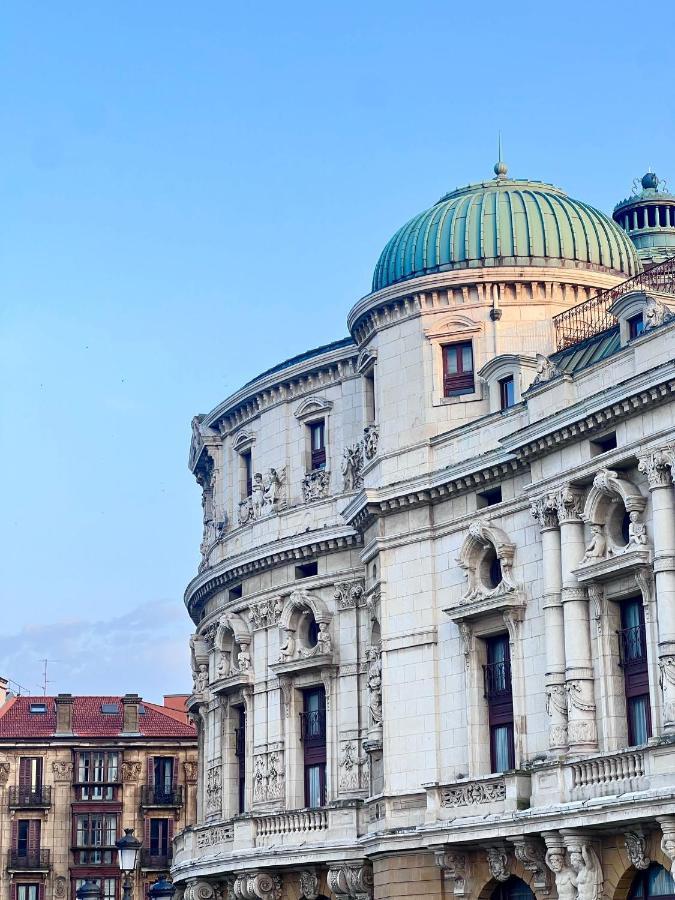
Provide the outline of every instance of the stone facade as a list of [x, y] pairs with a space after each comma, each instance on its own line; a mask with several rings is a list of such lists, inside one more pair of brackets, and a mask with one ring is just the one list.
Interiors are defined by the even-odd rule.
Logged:
[[[176, 837], [173, 880], [206, 899], [219, 891], [241, 900], [446, 896], [485, 898], [523, 883], [540, 900], [622, 900], [649, 860], [670, 869], [675, 852], [675, 330], [673, 295], [659, 294], [665, 312], [656, 326], [632, 334], [634, 312], [647, 315], [655, 298], [613, 272], [533, 263], [530, 267], [466, 268], [417, 277], [370, 294], [355, 305], [348, 318], [351, 337], [279, 366], [194, 421], [190, 464], [205, 494], [201, 569], [186, 590], [186, 605], [197, 627], [191, 645], [195, 689], [189, 704], [198, 725], [200, 756], [198, 824]], [[599, 306], [589, 296], [611, 292], [611, 328], [580, 345], [561, 346], [553, 317], [581, 301], [580, 318]], [[471, 346], [472, 382], [454, 394], [443, 361], [448, 345]], [[313, 469], [312, 425], [324, 424], [325, 465]], [[312, 725], [318, 720], [323, 757], [312, 756]], [[311, 766], [323, 766], [321, 791], [313, 796]], [[638, 647], [641, 681], [629, 680]], [[629, 600], [637, 625], [625, 624]], [[308, 698], [319, 695], [319, 719]]]
[[[132, 881], [135, 899], [145, 897], [148, 886], [171, 866], [171, 836], [196, 821], [197, 736], [172, 697], [167, 707], [142, 702], [136, 694], [119, 697], [59, 697], [11, 697], [0, 703], [0, 845], [3, 854], [0, 869], [0, 896], [9, 900], [75, 900], [75, 889], [85, 877], [100, 879], [104, 889], [104, 900], [118, 900], [122, 895], [120, 871], [110, 840], [121, 838], [124, 828], [132, 828], [143, 844], [138, 870]], [[170, 760], [171, 785], [154, 782], [154, 759]], [[179, 699], [184, 711], [184, 697]]]

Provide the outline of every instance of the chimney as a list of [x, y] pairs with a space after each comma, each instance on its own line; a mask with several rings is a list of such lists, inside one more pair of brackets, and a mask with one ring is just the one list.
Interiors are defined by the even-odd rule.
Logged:
[[73, 698], [71, 694], [67, 693], [60, 693], [55, 697], [56, 719], [56, 725], [55, 734], [73, 735]]
[[0, 676], [0, 707], [4, 705], [7, 699], [8, 689], [8, 679]]
[[123, 711], [123, 719], [122, 734], [140, 734], [139, 723], [139, 706], [141, 702], [141, 697], [137, 694], [126, 694], [122, 697]]

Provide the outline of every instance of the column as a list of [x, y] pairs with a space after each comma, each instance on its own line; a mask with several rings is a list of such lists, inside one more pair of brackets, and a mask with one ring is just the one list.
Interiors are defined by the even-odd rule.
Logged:
[[671, 446], [658, 449], [640, 458], [638, 468], [647, 476], [652, 502], [652, 536], [654, 552], [654, 567], [658, 624], [658, 654], [661, 677], [663, 708], [663, 730], [668, 733], [675, 733], [675, 510], [673, 486], [673, 471], [675, 467], [675, 448]]
[[547, 700], [546, 706], [549, 720], [549, 746], [552, 751], [565, 751], [567, 744], [567, 700], [565, 688], [565, 651], [563, 609], [561, 598], [561, 540], [554, 494], [532, 501], [531, 513], [540, 525], [541, 531], [543, 575], [543, 597], [542, 604], [544, 619], [546, 662], [545, 685]]
[[565, 661], [565, 684], [567, 695], [568, 723], [568, 742], [570, 753], [589, 753], [597, 750], [597, 737], [590, 630], [589, 607], [586, 591], [580, 586], [572, 571], [579, 566], [585, 550], [584, 526], [580, 517], [583, 507], [582, 492], [567, 485], [556, 494], [555, 501], [560, 528], [562, 585], [561, 596], [563, 608]]

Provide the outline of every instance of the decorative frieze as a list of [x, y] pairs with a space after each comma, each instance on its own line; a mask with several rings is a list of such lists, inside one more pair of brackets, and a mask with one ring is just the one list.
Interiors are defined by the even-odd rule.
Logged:
[[263, 803], [269, 801], [283, 800], [285, 796], [285, 775], [283, 767], [283, 760], [281, 752], [276, 750], [268, 753], [259, 753], [254, 758], [253, 791], [253, 803]]
[[506, 799], [506, 785], [503, 779], [485, 782], [479, 781], [443, 788], [441, 792], [441, 807], [459, 807], [500, 801]]
[[196, 844], [199, 849], [203, 849], [217, 845], [231, 842], [233, 838], [233, 827], [231, 824], [214, 826], [210, 828], [197, 831], [196, 836]]
[[286, 467], [279, 469], [271, 468], [264, 474], [254, 473], [250, 496], [239, 502], [238, 519], [240, 526], [279, 512], [287, 506], [286, 493]]
[[329, 493], [330, 477], [330, 472], [324, 469], [310, 472], [303, 477], [302, 486], [302, 490], [303, 498], [305, 503], [313, 502], [327, 498]]
[[71, 782], [73, 774], [73, 763], [70, 761], [64, 761], [56, 760], [52, 762], [52, 771], [54, 776], [54, 780], [62, 782], [64, 781]]
[[358, 792], [367, 787], [366, 779], [361, 776], [367, 764], [367, 757], [359, 755], [359, 749], [357, 741], [347, 740], [341, 744], [339, 759], [339, 789], [341, 793]]
[[283, 603], [281, 597], [277, 597], [272, 599], [265, 599], [251, 604], [249, 608], [248, 617], [252, 627], [255, 629], [268, 628], [277, 624], [283, 610]]
[[356, 580], [352, 581], [342, 582], [335, 585], [334, 596], [338, 609], [343, 610], [366, 605], [363, 580]]
[[206, 789], [206, 809], [207, 815], [213, 815], [221, 812], [222, 802], [222, 788], [221, 765], [219, 764], [211, 767], [207, 772]]

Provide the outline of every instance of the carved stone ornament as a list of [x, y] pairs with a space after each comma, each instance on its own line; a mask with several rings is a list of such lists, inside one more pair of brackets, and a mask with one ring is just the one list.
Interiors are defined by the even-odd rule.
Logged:
[[186, 784], [193, 784], [197, 782], [198, 772], [198, 765], [197, 761], [192, 761], [190, 760], [183, 763]]
[[319, 879], [315, 872], [307, 870], [303, 870], [298, 876], [300, 897], [306, 900], [316, 900], [319, 894]]
[[664, 715], [664, 725], [670, 725], [675, 724], [675, 655], [671, 654], [667, 654], [660, 657], [659, 662], [660, 679], [660, 684], [662, 692]]
[[347, 609], [365, 605], [364, 595], [364, 583], [360, 580], [355, 581], [343, 582], [335, 585], [334, 596], [338, 609]]
[[260, 754], [255, 757], [254, 765], [253, 786], [253, 802], [263, 802], [266, 798], [267, 770], [265, 754]]
[[55, 781], [72, 781], [73, 769], [73, 763], [70, 761], [59, 761], [57, 760], [52, 762], [52, 770]]
[[555, 495], [550, 494], [543, 497], [531, 500], [530, 511], [532, 515], [542, 529], [547, 528], [552, 528], [558, 525], [556, 500]]
[[364, 428], [363, 449], [366, 460], [371, 460], [376, 456], [378, 448], [379, 436], [379, 428], [377, 424], [372, 424]]
[[206, 881], [193, 879], [189, 881], [184, 890], [184, 900], [216, 900], [217, 893], [213, 885]]
[[372, 868], [369, 863], [357, 864], [350, 863], [336, 866], [331, 866], [328, 871], [327, 880], [329, 888], [336, 898], [348, 898], [348, 900], [368, 900], [372, 897], [373, 879]]
[[265, 474], [258, 472], [253, 475], [251, 492], [250, 496], [243, 499], [239, 502], [238, 515], [238, 521], [241, 526], [277, 513], [284, 509], [287, 505], [286, 488], [286, 468], [275, 469], [271, 467]]
[[6, 784], [8, 780], [10, 772], [10, 762], [0, 762], [0, 784]]
[[551, 496], [556, 508], [559, 523], [578, 522], [581, 518], [584, 506], [583, 499], [583, 494], [579, 489], [566, 485]]
[[639, 471], [646, 475], [650, 489], [668, 487], [671, 482], [675, 482], [675, 446], [668, 445], [648, 453], [639, 458], [638, 467]]
[[532, 383], [533, 386], [547, 382], [560, 374], [559, 370], [549, 358], [542, 354], [536, 353], [536, 375]]
[[367, 760], [359, 755], [358, 749], [358, 745], [355, 741], [349, 740], [342, 745], [339, 763], [339, 790], [345, 792], [361, 790], [361, 780], [360, 775], [362, 766]]
[[277, 624], [283, 610], [283, 603], [280, 597], [272, 598], [259, 601], [250, 605], [248, 616], [250, 622], [253, 629], [258, 629], [271, 627]]
[[545, 859], [546, 864], [554, 875], [558, 897], [558, 900], [577, 900], [577, 879], [576, 874], [567, 861], [567, 854], [561, 836], [555, 833], [551, 833], [545, 837], [547, 848]]
[[551, 889], [551, 876], [545, 861], [546, 848], [542, 841], [532, 836], [513, 839], [515, 857], [522, 865], [524, 869], [532, 874], [535, 891], [548, 895]]
[[644, 834], [640, 828], [624, 833], [624, 841], [627, 852], [631, 862], [634, 867], [639, 870], [645, 870], [649, 867], [651, 860], [646, 854], [647, 843]]
[[604, 878], [599, 858], [594, 848], [581, 836], [573, 835], [566, 838], [570, 866], [576, 876], [577, 900], [600, 900], [603, 894]]
[[363, 483], [363, 475], [364, 451], [362, 442], [357, 442], [344, 448], [341, 464], [341, 471], [343, 478], [343, 491], [348, 492], [355, 491], [362, 487]]
[[206, 810], [209, 815], [221, 812], [222, 798], [222, 791], [221, 768], [219, 764], [209, 769], [207, 773], [206, 792]]
[[140, 777], [142, 769], [142, 763], [139, 761], [124, 761], [121, 766], [122, 782], [136, 782]]
[[481, 781], [448, 787], [441, 790], [441, 806], [453, 808], [478, 804], [491, 803], [506, 800], [506, 789], [504, 779], [494, 780], [486, 783]]
[[303, 477], [302, 486], [302, 490], [304, 502], [307, 503], [324, 499], [328, 496], [330, 480], [330, 473], [326, 470], [317, 470], [308, 473]]
[[282, 893], [281, 880], [280, 876], [265, 872], [239, 874], [234, 881], [233, 892], [236, 900], [280, 900]]
[[383, 716], [382, 713], [382, 680], [381, 647], [378, 645], [373, 645], [367, 649], [368, 671], [368, 683], [370, 716], [372, 725], [381, 725]]
[[471, 873], [469, 859], [467, 854], [461, 852], [440, 850], [435, 853], [436, 864], [442, 869], [444, 876], [453, 882], [454, 895], [461, 897], [469, 896], [471, 892]]
[[[515, 546], [500, 528], [482, 521], [476, 521], [471, 523], [458, 558], [458, 563], [467, 573], [467, 590], [461, 601], [464, 605], [475, 601], [502, 597], [518, 590], [513, 578], [512, 569], [515, 550]], [[501, 577], [499, 583], [492, 587], [485, 583], [482, 574], [482, 561], [486, 552], [493, 550], [499, 562]]]
[[671, 866], [671, 872], [675, 861], [675, 816], [660, 816], [656, 818], [662, 830], [662, 836], [660, 844], [661, 849], [665, 856], [670, 860]]
[[643, 309], [644, 332], [647, 332], [671, 320], [675, 317], [668, 307], [662, 302], [651, 295], [647, 295], [645, 305]]
[[486, 849], [486, 857], [489, 870], [493, 878], [500, 882], [504, 882], [508, 880], [510, 876], [509, 856], [505, 848], [501, 846], [493, 846]]
[[63, 876], [57, 876], [54, 880], [54, 897], [61, 899], [66, 897], [67, 893], [67, 879]]

